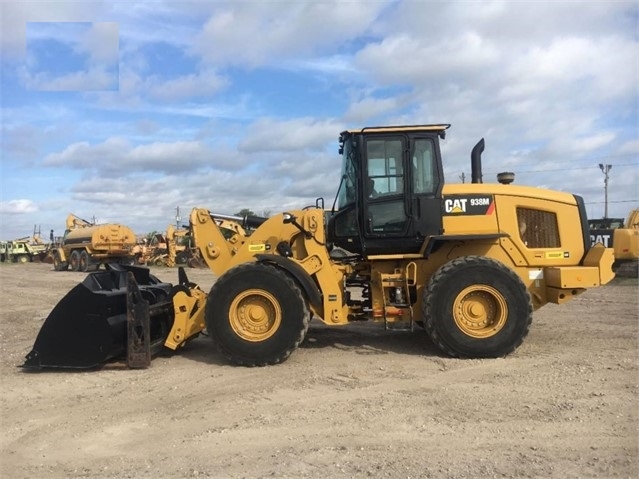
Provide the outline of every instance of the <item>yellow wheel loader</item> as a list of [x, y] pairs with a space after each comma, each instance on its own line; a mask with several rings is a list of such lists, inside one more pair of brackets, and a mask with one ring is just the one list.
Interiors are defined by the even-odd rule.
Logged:
[[114, 358], [125, 357], [130, 367], [146, 367], [157, 348], [177, 349], [206, 329], [215, 346], [232, 364], [261, 366], [283, 362], [302, 342], [313, 317], [335, 327], [358, 321], [375, 321], [390, 330], [409, 330], [423, 326], [434, 344], [446, 355], [463, 358], [497, 358], [513, 352], [527, 336], [534, 311], [549, 302], [564, 303], [590, 288], [608, 283], [612, 278], [613, 251], [600, 245], [591, 246], [583, 198], [571, 194], [511, 184], [512, 173], [501, 174], [501, 183], [483, 184], [481, 168], [482, 139], [471, 153], [472, 184], [445, 185], [439, 145], [449, 124], [415, 126], [377, 127], [345, 131], [340, 136], [342, 175], [334, 206], [326, 215], [323, 198], [303, 210], [284, 212], [266, 219], [224, 216], [197, 207], [190, 214], [190, 231], [201, 258], [218, 278], [208, 294], [189, 281], [181, 267], [177, 286], [160, 282], [142, 267], [118, 266], [90, 275], [58, 304], [47, 319], [24, 366], [29, 368], [62, 367], [92, 368]]
[[624, 218], [604, 218], [600, 220], [589, 220], [590, 230], [591, 244], [602, 243], [605, 247], [613, 248], [615, 260], [613, 264], [613, 270], [620, 276], [624, 275], [634, 277], [639, 277], [639, 207], [630, 211], [624, 223]]

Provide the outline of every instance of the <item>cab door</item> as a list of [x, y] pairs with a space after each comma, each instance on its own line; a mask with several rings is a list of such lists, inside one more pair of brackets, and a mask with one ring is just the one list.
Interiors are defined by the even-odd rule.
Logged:
[[439, 233], [441, 229], [441, 210], [438, 202], [441, 197], [441, 171], [437, 146], [437, 141], [427, 135], [422, 138], [415, 138], [410, 135], [388, 134], [390, 135], [365, 137], [364, 144], [362, 187], [362, 210], [361, 227], [364, 241], [363, 250], [368, 254], [390, 254], [413, 253], [418, 252], [426, 236]]
[[433, 136], [411, 137], [410, 155], [411, 201], [412, 220], [410, 233], [417, 238], [424, 238], [428, 236], [442, 234], [442, 193], [444, 182], [438, 141]]

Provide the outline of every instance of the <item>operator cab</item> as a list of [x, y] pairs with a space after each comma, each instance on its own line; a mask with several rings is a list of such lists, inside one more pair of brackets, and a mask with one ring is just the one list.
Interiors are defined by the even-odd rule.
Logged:
[[342, 132], [340, 136], [340, 152], [342, 156], [342, 181], [338, 192], [337, 203], [338, 207], [328, 223], [328, 240], [338, 247], [364, 255], [407, 254], [419, 252], [426, 237], [441, 234], [442, 230], [441, 198], [444, 181], [439, 142], [439, 138], [444, 138], [448, 124], [405, 127], [374, 127]]

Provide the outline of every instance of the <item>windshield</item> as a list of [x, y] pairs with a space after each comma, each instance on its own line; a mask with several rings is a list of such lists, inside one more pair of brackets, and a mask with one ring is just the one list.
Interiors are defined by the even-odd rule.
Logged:
[[338, 209], [342, 209], [349, 204], [355, 203], [357, 194], [357, 179], [356, 151], [351, 137], [344, 142], [343, 150], [342, 167], [342, 184], [338, 194]]

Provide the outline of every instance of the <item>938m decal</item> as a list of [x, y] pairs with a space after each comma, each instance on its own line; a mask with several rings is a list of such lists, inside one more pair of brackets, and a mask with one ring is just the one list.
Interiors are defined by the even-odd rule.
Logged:
[[443, 204], [443, 214], [448, 216], [461, 215], [491, 215], [494, 211], [494, 199], [492, 195], [453, 195], [444, 197]]

